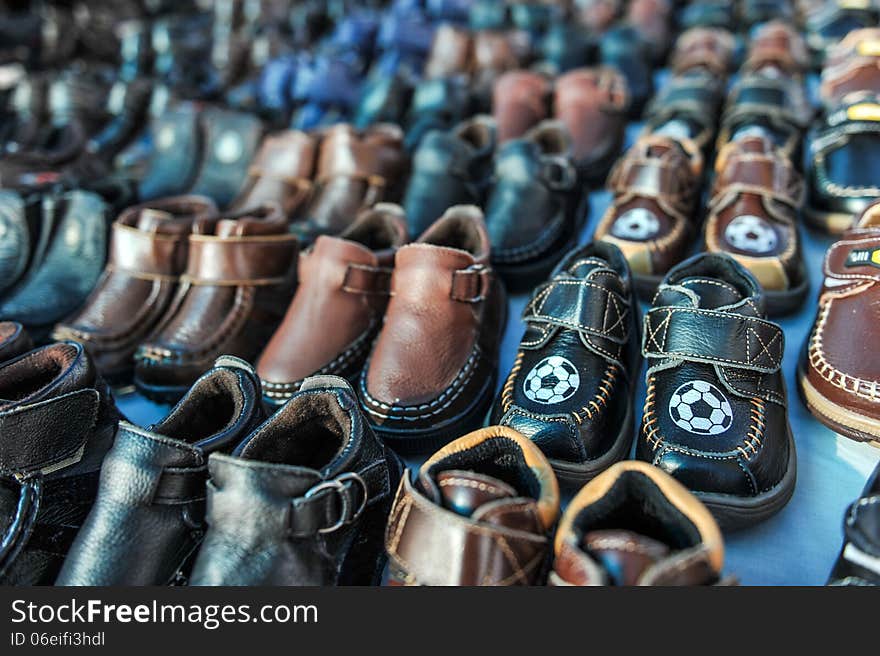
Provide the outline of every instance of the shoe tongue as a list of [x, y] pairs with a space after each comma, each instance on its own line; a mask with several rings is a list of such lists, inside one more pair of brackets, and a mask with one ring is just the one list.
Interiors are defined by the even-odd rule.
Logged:
[[589, 278], [593, 272], [599, 269], [607, 270], [611, 268], [608, 262], [596, 256], [592, 256], [578, 259], [569, 266], [566, 271], [575, 278]]
[[[696, 276], [694, 277], [687, 277], [675, 282], [672, 286], [663, 288], [659, 292], [654, 302], [655, 306], [669, 305], [676, 306], [696, 307], [706, 309], [717, 309], [727, 306], [737, 304], [743, 300], [743, 296], [731, 285], [704, 277]], [[747, 307], [742, 306], [737, 308], [737, 312], [747, 313]], [[691, 292], [687, 293], [682, 288]]]
[[436, 477], [436, 481], [440, 494], [439, 502], [445, 508], [465, 517], [471, 517], [488, 503], [502, 499], [515, 498], [519, 496], [514, 488], [499, 479], [472, 471], [456, 470], [450, 470], [439, 473]]
[[647, 569], [670, 555], [671, 550], [661, 542], [634, 532], [623, 530], [594, 530], [585, 534], [582, 541], [582, 548], [605, 572], [610, 583], [621, 586], [636, 584]]

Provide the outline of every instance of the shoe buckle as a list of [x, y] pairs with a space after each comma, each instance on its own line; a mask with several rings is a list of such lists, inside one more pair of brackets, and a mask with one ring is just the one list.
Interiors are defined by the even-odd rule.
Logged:
[[[340, 513], [336, 521], [330, 526], [317, 529], [318, 533], [324, 534], [333, 532], [344, 526], [353, 522], [362, 514], [366, 506], [368, 498], [368, 489], [366, 483], [360, 475], [354, 472], [346, 472], [333, 479], [323, 481], [310, 488], [303, 497], [308, 500], [324, 490], [332, 490], [337, 493], [340, 501]], [[352, 505], [348, 495], [346, 485], [347, 480], [360, 485], [362, 492], [362, 500], [356, 509], [352, 510]]]

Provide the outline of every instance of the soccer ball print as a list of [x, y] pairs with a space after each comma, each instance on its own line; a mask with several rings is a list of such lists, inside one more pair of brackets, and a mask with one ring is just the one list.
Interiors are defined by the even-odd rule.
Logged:
[[774, 230], [765, 220], [753, 215], [744, 215], [736, 218], [728, 225], [725, 231], [725, 238], [731, 245], [740, 250], [753, 253], [769, 253], [776, 247], [778, 240]]
[[644, 208], [634, 208], [621, 215], [614, 223], [611, 229], [611, 234], [616, 237], [629, 240], [644, 241], [654, 236], [658, 233], [660, 226], [659, 222], [655, 215], [650, 211]]
[[680, 386], [673, 394], [669, 403], [669, 414], [676, 426], [696, 435], [718, 435], [729, 429], [732, 423], [733, 413], [729, 402], [722, 392], [715, 386], [705, 381], [695, 380]]
[[569, 360], [561, 356], [554, 355], [544, 358], [534, 366], [528, 374], [523, 385], [523, 390], [526, 398], [537, 403], [549, 405], [562, 402], [572, 397], [580, 386], [580, 378], [577, 370]]

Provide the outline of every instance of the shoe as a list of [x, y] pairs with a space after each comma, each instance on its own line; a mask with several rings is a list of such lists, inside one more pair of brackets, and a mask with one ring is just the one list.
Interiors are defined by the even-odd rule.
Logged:
[[71, 191], [45, 194], [42, 199], [42, 229], [27, 271], [14, 287], [8, 290], [0, 303], [0, 320], [15, 320], [25, 325], [37, 341], [45, 338], [56, 323], [76, 310], [84, 303], [99, 279], [107, 258], [108, 244], [109, 208], [99, 196], [91, 192]]
[[2, 455], [0, 469], [0, 585], [52, 585], [73, 539], [89, 512], [97, 491], [101, 462], [112, 444], [120, 416], [110, 392], [80, 345], [72, 343], [57, 343], [28, 352], [0, 366], [0, 449]]
[[96, 501], [72, 545], [55, 586], [134, 586], [180, 584], [185, 582], [205, 530], [205, 505], [208, 455], [215, 452], [229, 452], [266, 419], [260, 400], [260, 386], [252, 368], [237, 358], [221, 356], [164, 418], [145, 429], [121, 420], [113, 447], [105, 457]]
[[616, 246], [601, 242], [574, 249], [560, 262], [549, 281], [536, 288], [522, 313], [526, 327], [511, 370], [493, 407], [490, 424], [509, 426], [533, 441], [549, 460], [561, 484], [570, 486], [581, 485], [629, 454], [632, 445], [635, 427], [634, 408], [635, 374], [641, 366], [638, 311], [628, 264]]
[[878, 271], [880, 264], [880, 202], [874, 202], [858, 219], [855, 226], [827, 250], [823, 267], [824, 282], [819, 296], [817, 316], [810, 332], [799, 366], [799, 386], [804, 403], [817, 419], [838, 433], [856, 440], [880, 443], [880, 397], [875, 382], [880, 376], [880, 360], [876, 359], [872, 343], [875, 327], [873, 303], [880, 290]]
[[248, 176], [238, 196], [230, 205], [231, 211], [242, 211], [269, 202], [278, 202], [288, 220], [293, 220], [302, 212], [311, 192], [318, 151], [318, 140], [313, 136], [294, 129], [268, 135], [264, 138], [256, 155], [249, 165]]
[[192, 586], [315, 585], [377, 585], [386, 564], [381, 540], [394, 492], [404, 467], [396, 456], [380, 444], [360, 413], [354, 392], [344, 380], [330, 375], [308, 378], [294, 397], [227, 455], [215, 453], [209, 457], [207, 530], [189, 582]]
[[623, 6], [622, 0], [585, 0], [577, 3], [573, 8], [576, 13], [575, 17], [576, 21], [582, 24], [595, 34], [602, 34], [607, 31], [622, 14]]
[[495, 122], [486, 115], [477, 115], [448, 131], [432, 130], [422, 138], [413, 157], [412, 169], [403, 202], [410, 232], [414, 236], [420, 235], [449, 207], [459, 204], [482, 205], [492, 174], [492, 161], [496, 146], [496, 135]]
[[492, 100], [492, 113], [497, 129], [498, 142], [501, 143], [524, 136], [528, 130], [550, 116], [550, 95], [552, 91], [552, 81], [544, 74], [532, 71], [516, 70], [502, 74], [494, 84]]
[[880, 586], [880, 465], [870, 477], [860, 498], [851, 504], [847, 509], [844, 521], [844, 544], [829, 578], [828, 585], [835, 586]]
[[512, 293], [530, 290], [538, 283], [544, 280], [561, 257], [576, 244], [589, 209], [588, 195], [579, 183], [578, 174], [572, 158], [572, 139], [566, 127], [560, 121], [545, 121], [531, 129], [524, 137], [507, 142], [500, 147], [495, 157], [492, 185], [486, 201], [486, 221], [491, 242], [493, 266]]
[[0, 257], [0, 294], [4, 293], [15, 285], [28, 270], [29, 265], [40, 263], [48, 237], [43, 231], [50, 228], [51, 215], [44, 212], [42, 198], [37, 194], [25, 196], [13, 190], [0, 190]]
[[790, 22], [782, 19], [773, 19], [756, 25], [750, 32], [747, 56], [741, 68], [742, 71], [755, 72], [767, 67], [773, 67], [787, 76], [805, 76], [811, 71], [810, 54], [803, 36]]
[[872, 3], [855, 3], [821, 2], [815, 4], [802, 19], [807, 42], [812, 53], [814, 65], [819, 68], [832, 49], [849, 34], [860, 29], [876, 27], [880, 21], [880, 9]]
[[379, 202], [397, 202], [402, 195], [405, 178], [408, 168], [408, 158], [403, 149], [403, 134], [399, 127], [386, 124], [376, 125], [361, 133], [348, 125], [342, 124], [327, 129], [322, 133], [316, 170], [315, 186], [309, 202], [301, 218], [292, 225], [292, 229], [303, 244], [309, 244], [321, 234], [338, 235], [347, 228], [361, 209], [370, 207]]
[[506, 294], [490, 264], [491, 248], [481, 211], [473, 206], [453, 206], [415, 242], [397, 250], [391, 282], [391, 295], [384, 322], [360, 380], [359, 391], [365, 416], [384, 443], [405, 454], [432, 450], [480, 425], [493, 399], [499, 350], [506, 319]]
[[335, 375], [356, 383], [363, 368], [374, 340], [380, 329], [389, 297], [395, 252], [408, 241], [404, 213], [398, 205], [379, 203], [371, 209], [362, 211], [357, 220], [339, 237], [321, 236], [300, 259], [298, 288], [284, 318], [259, 358], [257, 367], [267, 407], [279, 407], [298, 391], [304, 379], [314, 375]]
[[643, 39], [638, 27], [626, 24], [620, 24], [610, 29], [603, 34], [600, 41], [600, 59], [604, 65], [616, 71], [625, 81], [627, 103], [624, 109], [626, 115], [635, 119], [641, 116], [642, 109], [654, 93], [653, 72], [651, 65], [653, 58], [651, 45]]
[[33, 344], [30, 336], [21, 324], [16, 322], [0, 322], [0, 363], [11, 360], [28, 351], [32, 350]]
[[101, 276], [80, 310], [55, 326], [51, 337], [56, 340], [72, 340], [82, 344], [105, 379], [114, 386], [130, 384], [134, 366], [134, 354], [137, 348], [157, 327], [171, 304], [187, 265], [188, 237], [195, 230], [204, 231], [206, 227], [215, 223], [218, 217], [216, 206], [208, 198], [193, 196], [176, 196], [132, 207], [123, 212], [113, 225], [108, 263]]
[[413, 476], [407, 471], [400, 482], [388, 522], [385, 544], [389, 559], [389, 583], [393, 585], [464, 586], [487, 585], [541, 585], [545, 582], [551, 554], [551, 536], [559, 514], [559, 489], [550, 464], [534, 444], [510, 427], [491, 426], [458, 438], [430, 457]]
[[701, 0], [690, 3], [679, 12], [679, 23], [683, 29], [706, 28], [718, 28], [733, 31], [735, 24], [735, 12], [736, 6], [723, 0]]
[[721, 577], [724, 555], [722, 535], [716, 522], [705, 506], [680, 483], [657, 468], [637, 461], [617, 463], [589, 483], [573, 498], [563, 515], [556, 533], [554, 566], [548, 584], [559, 586], [675, 586], [730, 585], [733, 581]]
[[181, 103], [160, 114], [154, 119], [150, 128], [152, 148], [152, 154], [146, 167], [146, 171], [138, 186], [138, 196], [143, 201], [183, 194], [191, 188], [198, 172], [203, 144], [203, 138], [199, 124], [200, 107], [194, 103]]
[[787, 155], [767, 136], [757, 135], [741, 136], [723, 147], [716, 159], [714, 184], [709, 203], [709, 212], [704, 227], [705, 250], [709, 252], [726, 252], [751, 272], [764, 289], [768, 314], [774, 316], [792, 313], [801, 307], [809, 290], [809, 284], [796, 223], [805, 198], [803, 178]]
[[584, 66], [593, 66], [599, 62], [598, 45], [593, 34], [582, 25], [564, 20], [553, 21], [545, 35], [541, 38], [538, 48], [542, 58], [537, 67], [556, 75]]
[[626, 21], [629, 25], [633, 26], [641, 39], [647, 46], [653, 62], [662, 64], [669, 49], [673, 37], [672, 30], [673, 1], [669, 0], [634, 0], [627, 5]]
[[477, 112], [467, 77], [463, 75], [457, 75], [448, 78], [424, 79], [415, 86], [410, 106], [405, 123], [407, 127], [405, 142], [405, 147], [408, 152], [414, 152], [424, 136], [432, 130], [444, 131], [453, 129], [457, 125], [474, 116]]
[[796, 478], [795, 444], [787, 417], [787, 398], [781, 367], [784, 345], [782, 329], [765, 319], [765, 299], [759, 284], [747, 270], [727, 255], [705, 254], [692, 257], [671, 270], [658, 290], [651, 308], [645, 315], [642, 352], [648, 363], [647, 390], [642, 426], [637, 442], [636, 457], [660, 468], [691, 490], [710, 510], [724, 530], [734, 530], [760, 522], [781, 510], [793, 495]]
[[254, 360], [279, 324], [295, 290], [298, 245], [296, 238], [288, 233], [286, 220], [277, 204], [268, 204], [238, 215], [225, 215], [217, 222], [205, 226], [195, 225], [189, 240], [187, 266], [171, 304], [159, 324], [135, 353], [134, 385], [148, 398], [161, 402], [177, 401], [220, 354], [230, 354], [250, 362]]
[[703, 173], [703, 157], [696, 144], [687, 140], [649, 134], [640, 138], [617, 163], [609, 176], [608, 185], [614, 197], [596, 229], [593, 238], [613, 244], [623, 252], [632, 271], [636, 292], [644, 299], [649, 299], [668, 270], [683, 259], [696, 235], [696, 207], [699, 200]]
[[704, 68], [697, 68], [679, 76], [671, 77], [656, 94], [644, 110], [644, 128], [641, 135], [647, 134], [674, 139], [683, 143], [692, 142], [702, 154], [704, 159], [712, 156], [725, 92], [725, 78], [720, 78]]
[[727, 78], [734, 66], [736, 42], [732, 34], [726, 29], [706, 27], [695, 27], [682, 32], [676, 40], [670, 60], [670, 68], [674, 76], [680, 76], [698, 69], [707, 71], [717, 78]]

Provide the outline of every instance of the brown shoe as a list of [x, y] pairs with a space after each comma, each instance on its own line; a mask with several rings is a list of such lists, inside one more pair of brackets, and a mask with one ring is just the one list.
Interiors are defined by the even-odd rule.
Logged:
[[818, 314], [810, 334], [799, 369], [800, 390], [807, 407], [822, 422], [838, 433], [859, 441], [873, 441], [880, 444], [880, 355], [877, 349], [877, 309], [880, 305], [880, 202], [875, 202], [866, 209], [854, 227], [828, 250], [823, 266], [824, 282], [819, 298]]
[[155, 400], [177, 400], [201, 374], [208, 370], [219, 355], [226, 354], [253, 361], [279, 324], [295, 288], [298, 247], [296, 237], [288, 233], [286, 220], [279, 205], [273, 203], [253, 209], [245, 214], [224, 217], [206, 231], [196, 230], [190, 237], [187, 268], [176, 294], [161, 323], [135, 354], [135, 384], [144, 395]]
[[339, 237], [320, 236], [310, 250], [300, 257], [298, 289], [284, 319], [261, 355], [257, 367], [267, 405], [281, 405], [298, 390], [304, 378], [314, 375], [336, 375], [356, 382], [368, 357], [370, 348], [379, 331], [388, 301], [395, 251], [408, 241], [404, 213], [398, 205], [380, 204], [366, 211]]
[[359, 131], [348, 125], [342, 124], [328, 128], [321, 137], [315, 187], [307, 207], [292, 227], [302, 243], [311, 243], [320, 234], [337, 235], [344, 231], [361, 209], [368, 208], [379, 202], [396, 202], [401, 198], [408, 168], [408, 159], [403, 147], [403, 132], [399, 127], [389, 124], [377, 124], [364, 131]]
[[670, 67], [674, 75], [681, 75], [691, 72], [696, 69], [707, 70], [720, 78], [726, 78], [733, 68], [733, 58], [736, 42], [734, 38], [728, 31], [719, 28], [695, 27], [684, 32], [677, 38], [670, 61]]
[[779, 315], [798, 310], [808, 293], [809, 283], [802, 256], [796, 221], [805, 196], [803, 178], [789, 159], [767, 136], [744, 136], [727, 144], [718, 154], [715, 167], [716, 175], [704, 231], [706, 251], [728, 253], [752, 273], [765, 290], [768, 315]]
[[133, 356], [140, 343], [152, 333], [167, 311], [177, 290], [180, 277], [187, 268], [188, 239], [191, 232], [210, 230], [218, 218], [217, 208], [209, 198], [198, 196], [176, 196], [131, 207], [122, 213], [114, 224], [108, 263], [95, 288], [82, 308], [75, 314], [56, 326], [52, 334], [54, 340], [74, 340], [84, 346], [102, 375], [113, 384], [126, 384], [130, 381], [134, 365]]
[[269, 202], [278, 202], [289, 221], [296, 218], [308, 199], [312, 186], [312, 180], [317, 159], [318, 141], [315, 136], [296, 130], [289, 130], [268, 136], [264, 139], [249, 169], [249, 176], [237, 199], [232, 204], [231, 211], [240, 211]]
[[2, 321], [0, 324], [0, 363], [10, 360], [32, 349], [33, 344], [30, 336], [20, 323], [11, 321]]
[[771, 66], [783, 73], [790, 76], [804, 76], [810, 69], [810, 58], [806, 43], [801, 33], [784, 20], [775, 20], [764, 24], [757, 28], [749, 40], [747, 57], [741, 68], [741, 72], [753, 72]]
[[609, 67], [575, 69], [556, 79], [554, 99], [554, 116], [566, 125], [573, 139], [573, 158], [585, 181], [589, 184], [602, 185], [623, 146], [627, 119], [626, 110], [629, 104], [626, 79], [613, 68]]
[[638, 140], [616, 164], [609, 177], [608, 186], [615, 197], [595, 230], [594, 239], [614, 243], [626, 256], [633, 274], [635, 290], [643, 298], [649, 299], [667, 271], [683, 259], [695, 235], [695, 214], [703, 172], [703, 158], [699, 148], [688, 140], [655, 135], [645, 135]]
[[444, 585], [461, 586], [544, 585], [551, 550], [550, 536], [559, 513], [559, 488], [550, 465], [537, 446], [510, 427], [492, 426], [461, 437], [431, 456], [420, 468], [414, 481], [408, 471], [402, 478], [389, 518], [385, 542], [389, 558], [389, 578], [392, 585]]
[[414, 243], [398, 249], [391, 281], [392, 295], [381, 331], [360, 380], [359, 390], [365, 415], [388, 445], [403, 453], [430, 450], [480, 425], [491, 403], [497, 374], [498, 353], [506, 318], [506, 299], [504, 290], [490, 264], [489, 239], [481, 211], [475, 206], [453, 206]]
[[720, 576], [724, 558], [724, 550], [721, 532], [709, 510], [678, 481], [654, 466], [639, 461], [625, 461], [615, 465], [589, 483], [573, 498], [562, 517], [555, 539], [555, 561], [549, 579], [549, 585], [576, 586], [612, 585], [681, 586], [730, 584], [731, 580], [722, 580]]
[[507, 72], [496, 80], [493, 90], [492, 112], [496, 125], [497, 141], [501, 143], [523, 136], [528, 130], [549, 116], [549, 105], [552, 83], [548, 77], [538, 72], [521, 70]]

